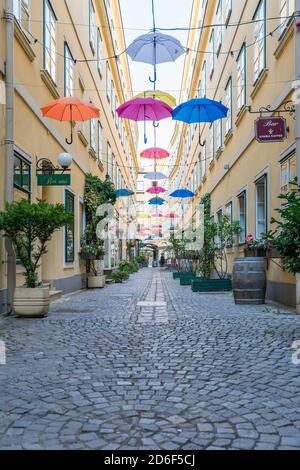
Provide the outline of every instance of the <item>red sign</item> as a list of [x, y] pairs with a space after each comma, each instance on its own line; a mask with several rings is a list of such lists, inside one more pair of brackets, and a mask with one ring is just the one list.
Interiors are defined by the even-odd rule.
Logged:
[[255, 130], [256, 140], [261, 143], [276, 142], [280, 142], [284, 141], [287, 137], [287, 126], [286, 119], [282, 117], [272, 117], [270, 118], [260, 118], [255, 121]]

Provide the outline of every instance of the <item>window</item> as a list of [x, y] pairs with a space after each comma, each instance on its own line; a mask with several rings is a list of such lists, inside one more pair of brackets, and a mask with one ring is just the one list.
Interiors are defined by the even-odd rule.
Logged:
[[216, 38], [216, 46], [217, 52], [218, 54], [220, 50], [222, 45], [222, 4], [222, 0], [219, 0], [219, 1], [216, 13], [216, 23], [218, 26], [217, 25]]
[[16, 153], [14, 159], [14, 199], [15, 201], [23, 199], [28, 199], [30, 202], [31, 188], [31, 167], [29, 163]]
[[136, 182], [136, 186], [137, 192], [144, 192], [144, 182], [143, 180], [139, 180]]
[[243, 191], [238, 197], [238, 218], [240, 227], [239, 238], [239, 243], [243, 244], [247, 235], [247, 208], [246, 210], [247, 198], [246, 191]]
[[254, 83], [255, 83], [266, 66], [266, 11], [265, 0], [261, 0], [261, 1], [254, 17], [254, 51]]
[[282, 162], [281, 167], [280, 178], [281, 176], [281, 193], [284, 194], [288, 193], [293, 187], [290, 183], [296, 176], [297, 175], [296, 168], [296, 157], [294, 153], [293, 155]]
[[267, 176], [265, 175], [256, 182], [256, 238], [261, 238], [267, 231]]
[[226, 93], [225, 101], [225, 105], [228, 109], [228, 113], [227, 117], [225, 121], [226, 125], [225, 124], [226, 132], [226, 136], [232, 129], [232, 78], [230, 78], [225, 89], [225, 95]]
[[44, 68], [49, 74], [54, 82], [56, 81], [56, 17], [48, 0], [44, 0], [44, 62]]
[[92, 51], [94, 52], [95, 48], [95, 11], [94, 7], [93, 2], [92, 0], [89, 0], [89, 40]]
[[214, 160], [215, 156], [215, 139], [214, 124], [212, 123], [210, 127], [210, 152], [211, 150], [210, 157], [210, 162]]
[[73, 96], [74, 86], [74, 60], [71, 53], [69, 48], [66, 42], [65, 41], [64, 48], [64, 95], [67, 97]]
[[[225, 207], [225, 215], [228, 219], [229, 222], [232, 226], [233, 220], [233, 204], [231, 200]], [[233, 244], [233, 235], [231, 235], [228, 240], [226, 245], [227, 247], [231, 247]]]
[[109, 142], [107, 142], [106, 162], [106, 175], [109, 176], [111, 175], [111, 146]]
[[86, 215], [84, 202], [82, 197], [79, 197], [78, 206], [78, 249], [80, 252], [80, 244], [82, 237], [83, 237], [86, 226]]
[[113, 115], [115, 115], [115, 107], [116, 109], [115, 102], [115, 90], [114, 83], [112, 80], [111, 85], [111, 98], [110, 96], [111, 107]]
[[94, 150], [96, 150], [96, 121], [95, 119], [91, 119], [90, 122], [90, 147]]
[[102, 72], [102, 52], [103, 54], [102, 47], [103, 47], [101, 34], [99, 28], [97, 30], [97, 65], [98, 71], [101, 76]]
[[228, 24], [232, 11], [232, 0], [224, 0], [224, 16], [225, 24]]
[[98, 163], [101, 163], [102, 161], [103, 143], [103, 132], [102, 127], [100, 121], [98, 121]]
[[214, 71], [215, 63], [215, 48], [214, 33], [214, 29], [212, 29], [212, 30], [209, 42], [210, 61], [210, 76], [212, 76]]
[[74, 196], [70, 191], [66, 190], [65, 193], [65, 207], [67, 211], [73, 215], [73, 219], [70, 223], [65, 226], [65, 261], [66, 263], [70, 263], [74, 262]]
[[217, 151], [221, 149], [222, 147], [222, 119], [219, 119], [216, 123], [216, 149]]
[[21, 26], [24, 30], [29, 31], [30, 29], [30, 0], [14, 0], [13, 6], [14, 10], [14, 15], [16, 19]]
[[243, 44], [237, 60], [237, 107], [238, 113], [246, 104], [246, 48], [245, 44]]
[[108, 61], [106, 63], [106, 94], [109, 101], [110, 101], [111, 97], [111, 82], [110, 69]]
[[200, 97], [205, 98], [206, 96], [206, 62], [204, 62], [201, 74], [201, 82]]
[[280, 4], [279, 8], [280, 18], [280, 26], [279, 30], [280, 32], [280, 36], [283, 34], [287, 27], [290, 21], [290, 18], [287, 18], [292, 16], [295, 10], [295, 0], [279, 0]]

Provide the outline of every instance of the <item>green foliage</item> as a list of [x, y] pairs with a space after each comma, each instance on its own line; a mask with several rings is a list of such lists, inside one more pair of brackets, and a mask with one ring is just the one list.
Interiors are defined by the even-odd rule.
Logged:
[[129, 278], [129, 276], [127, 272], [120, 270], [116, 270], [118, 271], [114, 271], [111, 275], [111, 277], [115, 283], [121, 283]]
[[137, 262], [133, 260], [132, 261], [122, 260], [119, 264], [119, 270], [127, 272], [128, 274], [132, 274], [138, 271], [139, 270], [139, 266]]
[[140, 265], [146, 265], [147, 263], [147, 259], [144, 255], [141, 255], [137, 256], [135, 260], [136, 260], [136, 262]]
[[32, 204], [25, 200], [6, 205], [6, 211], [0, 213], [0, 230], [4, 230], [4, 236], [11, 240], [15, 248], [17, 256], [20, 260], [25, 269], [25, 274], [26, 286], [31, 288], [37, 286], [37, 271], [41, 257], [47, 252], [47, 244], [50, 240], [54, 232], [67, 224], [72, 223], [73, 218], [72, 214], [68, 213], [62, 204], [49, 204], [43, 201]]
[[273, 246], [278, 249], [282, 257], [284, 267], [290, 272], [295, 274], [300, 272], [300, 186], [297, 178], [291, 182], [293, 189], [289, 193], [280, 195], [279, 198], [282, 202], [281, 208], [276, 209], [280, 216], [279, 220], [272, 218], [271, 223], [273, 224], [277, 224], [277, 230], [272, 233]]
[[[101, 259], [105, 253], [104, 246], [104, 240], [99, 238], [97, 235], [97, 225], [106, 217], [106, 213], [102, 216], [97, 216], [97, 210], [100, 205], [105, 204], [115, 204], [116, 200], [116, 197], [114, 193], [115, 189], [113, 183], [109, 180], [102, 181], [96, 176], [89, 174], [86, 177], [84, 198], [86, 213], [86, 228], [81, 241], [81, 254], [90, 254], [97, 260]], [[92, 262], [90, 266], [95, 275], [96, 273], [96, 268], [94, 263]]]

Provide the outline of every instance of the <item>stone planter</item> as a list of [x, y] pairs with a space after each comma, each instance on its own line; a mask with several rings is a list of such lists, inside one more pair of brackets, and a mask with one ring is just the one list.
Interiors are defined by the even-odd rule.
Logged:
[[41, 288], [36, 288], [16, 287], [14, 295], [14, 310], [17, 316], [32, 318], [41, 317], [48, 315], [50, 300], [50, 294], [49, 287]]
[[266, 286], [266, 280], [265, 259], [261, 257], [247, 257], [245, 258], [238, 258], [234, 261], [233, 270], [233, 290], [235, 302], [237, 304], [265, 304]]
[[222, 292], [231, 291], [232, 289], [232, 281], [228, 279], [212, 279], [194, 278], [191, 282], [193, 292]]
[[88, 276], [87, 281], [88, 279], [88, 288], [91, 289], [100, 288], [104, 288], [105, 286], [105, 277], [104, 275], [100, 275], [98, 276]]

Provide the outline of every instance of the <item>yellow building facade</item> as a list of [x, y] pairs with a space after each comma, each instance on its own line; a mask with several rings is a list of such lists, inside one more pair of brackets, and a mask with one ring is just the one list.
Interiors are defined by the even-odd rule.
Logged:
[[[84, 284], [85, 265], [79, 258], [80, 240], [85, 224], [84, 203], [83, 199], [86, 173], [91, 173], [102, 179], [109, 176], [117, 188], [124, 187], [134, 189], [138, 166], [137, 159], [138, 131], [136, 125], [119, 119], [115, 109], [131, 97], [131, 82], [125, 47], [121, 14], [118, 1], [86, 0], [14, 0], [14, 187], [14, 199], [26, 198], [32, 202], [44, 198], [47, 202], [64, 204], [74, 213], [74, 225], [56, 232], [48, 247], [48, 252], [43, 258], [39, 275], [41, 280], [66, 293], [80, 289]], [[75, 96], [91, 102], [100, 109], [100, 118], [73, 126], [74, 139], [71, 146], [64, 140], [70, 136], [70, 123], [63, 123], [43, 118], [40, 107], [62, 96]], [[63, 151], [72, 155], [71, 184], [67, 187], [57, 186], [45, 187], [37, 185], [36, 166], [38, 160], [45, 158], [50, 160], [54, 166], [58, 165], [58, 157]], [[0, 131], [1, 146], [0, 151], [0, 206], [2, 211], [5, 203], [5, 121], [6, 117], [5, 96], [6, 79], [5, 66], [6, 20], [0, 21], [0, 94], [1, 98]], [[126, 243], [115, 242], [109, 245], [105, 260], [105, 268], [110, 269], [117, 265], [119, 260], [126, 255]], [[6, 254], [2, 240], [0, 256], [1, 261], [0, 276], [0, 311], [5, 309], [5, 296], [7, 284]], [[23, 284], [22, 267], [17, 264], [17, 285]], [[5, 0], [0, 0], [1, 15], [5, 18]]]
[[[283, 142], [271, 143], [260, 143], [256, 140], [254, 123], [260, 114], [250, 114], [268, 106], [273, 110], [293, 109], [292, 102], [295, 84], [295, 40], [293, 15], [295, 7], [294, 0], [242, 0], [200, 0], [194, 1], [188, 43], [189, 53], [186, 57], [181, 89], [180, 103], [199, 96], [220, 101], [229, 108], [228, 118], [211, 124], [192, 125], [177, 123], [171, 144], [174, 167], [171, 177], [171, 188], [187, 187], [197, 193], [192, 202], [194, 208], [205, 193], [211, 193], [212, 213], [217, 221], [220, 214], [227, 214], [231, 220], [239, 220], [242, 229], [237, 243], [228, 250], [229, 268], [231, 273], [234, 257], [243, 256], [245, 237], [250, 234], [258, 239], [271, 228], [271, 218], [276, 216], [276, 209], [281, 205], [277, 195], [289, 189], [289, 183], [296, 175], [295, 115], [293, 111], [280, 114], [287, 120], [288, 130], [287, 138]], [[294, 307], [296, 300], [295, 277], [282, 269], [280, 259], [268, 261], [268, 298]], [[276, 112], [263, 113], [263, 117], [278, 116]], [[199, 131], [201, 136], [201, 147], [199, 143]]]

